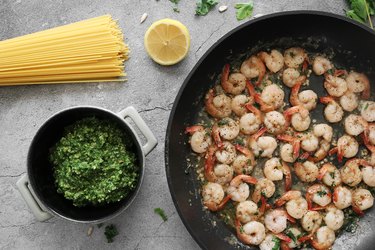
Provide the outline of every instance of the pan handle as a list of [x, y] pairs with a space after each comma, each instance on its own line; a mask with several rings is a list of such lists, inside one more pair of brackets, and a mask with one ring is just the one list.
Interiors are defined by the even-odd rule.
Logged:
[[126, 117], [130, 117], [141, 132], [145, 137], [147, 141], [145, 145], [142, 145], [142, 147], [143, 151], [146, 156], [152, 151], [157, 144], [158, 143], [156, 137], [155, 137], [150, 129], [142, 118], [133, 106], [129, 106], [123, 110], [118, 113], [119, 116], [125, 119]]
[[53, 216], [52, 215], [42, 209], [41, 205], [39, 205], [40, 203], [30, 187], [29, 186], [29, 182], [27, 174], [25, 174], [17, 181], [16, 185], [23, 198], [26, 202], [29, 207], [36, 218], [37, 220], [42, 222], [47, 220], [51, 218]]

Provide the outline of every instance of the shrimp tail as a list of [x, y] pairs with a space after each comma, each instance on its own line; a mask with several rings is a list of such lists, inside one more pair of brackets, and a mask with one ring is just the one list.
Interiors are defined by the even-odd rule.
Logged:
[[257, 92], [254, 96], [255, 103], [256, 101], [261, 107], [261, 111], [265, 112], [269, 112], [274, 110], [274, 107], [271, 105], [266, 104], [262, 99], [260, 94], [258, 93]]
[[285, 192], [286, 192], [290, 190], [291, 190], [292, 182], [292, 177], [290, 168], [287, 164], [286, 162], [282, 161], [283, 172], [285, 176]]
[[215, 142], [218, 147], [218, 148], [222, 148], [223, 147], [223, 143], [221, 139], [220, 134], [219, 127], [216, 125], [215, 124], [212, 128], [212, 137], [213, 137]]
[[285, 242], [289, 243], [293, 240], [291, 238], [286, 235], [282, 233], [277, 233], [279, 234], [275, 234], [276, 237]]
[[358, 215], [360, 216], [364, 216], [364, 212], [357, 206], [353, 204], [352, 207], [353, 211]]
[[343, 151], [342, 146], [338, 146], [337, 154], [338, 162], [341, 163], [343, 159]]
[[255, 140], [256, 140], [261, 136], [267, 131], [267, 128], [265, 127], [263, 127], [259, 129], [256, 133], [252, 135], [252, 139]]
[[332, 102], [333, 101], [334, 101], [333, 97], [329, 96], [323, 96], [325, 97], [320, 97], [319, 99], [321, 103], [326, 104], [328, 104]]
[[246, 84], [247, 88], [248, 91], [250, 96], [254, 98], [257, 93], [255, 90], [255, 89], [252, 83], [248, 80], [246, 80]]
[[230, 66], [229, 64], [226, 64], [223, 69], [221, 77], [221, 83], [222, 85], [225, 84], [225, 83], [228, 79], [229, 78]]
[[345, 70], [338, 70], [337, 68], [334, 72], [334, 76], [337, 77], [344, 75], [344, 76], [348, 74], [349, 73]]
[[262, 195], [261, 196], [261, 205], [259, 209], [260, 213], [260, 214], [264, 214], [265, 213], [267, 209], [267, 204], [268, 206], [266, 198]]
[[247, 148], [238, 144], [235, 144], [236, 149], [243, 154], [248, 157], [252, 155], [252, 152]]
[[306, 72], [307, 69], [309, 65], [309, 62], [308, 58], [305, 58], [305, 59], [302, 66], [302, 72]]
[[198, 131], [200, 131], [204, 130], [204, 127], [200, 125], [193, 125], [195, 126], [186, 127], [185, 132], [185, 134], [189, 134], [191, 135]]
[[291, 250], [291, 248], [289, 247], [287, 242], [283, 241], [282, 241], [280, 246], [281, 250]]
[[215, 211], [219, 211], [223, 209], [227, 203], [227, 202], [231, 200], [231, 195], [227, 195], [221, 202], [217, 207], [217, 210]]
[[217, 147], [215, 146], [210, 146], [206, 154], [205, 161], [205, 167], [204, 165], [205, 172], [205, 176], [208, 181], [212, 181], [214, 182], [216, 178], [215, 177], [213, 171], [214, 165], [216, 160], [214, 155], [217, 149]]

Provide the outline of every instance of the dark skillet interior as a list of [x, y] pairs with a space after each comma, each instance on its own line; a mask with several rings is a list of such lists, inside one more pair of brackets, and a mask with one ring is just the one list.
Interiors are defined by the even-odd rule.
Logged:
[[60, 215], [68, 219], [81, 222], [90, 222], [99, 221], [111, 217], [126, 208], [127, 204], [133, 199], [137, 189], [141, 186], [139, 180], [136, 189], [125, 198], [119, 202], [101, 206], [93, 206], [79, 207], [73, 206], [72, 202], [64, 198], [62, 194], [57, 193], [53, 175], [53, 169], [48, 160], [50, 148], [55, 145], [58, 140], [63, 136], [64, 128], [86, 117], [95, 117], [99, 119], [103, 119], [112, 121], [118, 125], [121, 129], [133, 139], [133, 145], [131, 150], [137, 154], [137, 163], [140, 168], [139, 173], [141, 178], [143, 171], [142, 152], [137, 140], [129, 127], [125, 124], [123, 120], [112, 113], [104, 110], [91, 107], [78, 107], [63, 111], [49, 119], [39, 130], [33, 140], [29, 150], [27, 163], [28, 165], [28, 173], [31, 186], [43, 204], [55, 213]]
[[[370, 79], [373, 97], [375, 86], [375, 76], [374, 72], [375, 58], [375, 32], [348, 19], [336, 15], [320, 12], [300, 11], [280, 13], [262, 17], [244, 24], [230, 32], [216, 43], [203, 57], [197, 64], [186, 79], [176, 99], [170, 116], [166, 138], [166, 170], [170, 191], [176, 207], [187, 229], [202, 248], [209, 249], [223, 249], [234, 248], [229, 242], [235, 232], [221, 221], [212, 213], [202, 210], [201, 198], [199, 192], [200, 185], [196, 178], [194, 169], [190, 169], [186, 175], [185, 170], [187, 168], [186, 159], [192, 152], [188, 143], [188, 136], [183, 133], [186, 126], [195, 124], [198, 120], [198, 113], [204, 105], [204, 95], [214, 84], [224, 65], [238, 60], [243, 61], [248, 55], [258, 51], [273, 48], [285, 49], [294, 46], [304, 47], [308, 52], [335, 53], [333, 61], [336, 66], [348, 69], [353, 68], [357, 71], [366, 73]], [[355, 249], [371, 249], [375, 244], [375, 236], [368, 235], [352, 235], [360, 238]], [[327, 95], [323, 87], [323, 77], [312, 76], [308, 89], [312, 89], [320, 96]], [[322, 104], [310, 115], [318, 121], [324, 121]], [[366, 232], [375, 230], [375, 217], [366, 215], [365, 220], [370, 221], [371, 228], [366, 228]], [[249, 249], [249, 246], [240, 245], [236, 246], [242, 249]], [[373, 208], [366, 213], [375, 213]], [[286, 99], [290, 96], [287, 92]]]

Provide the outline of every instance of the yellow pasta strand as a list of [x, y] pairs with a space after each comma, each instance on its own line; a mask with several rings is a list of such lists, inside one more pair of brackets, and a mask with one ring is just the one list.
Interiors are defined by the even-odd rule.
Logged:
[[121, 82], [126, 80], [123, 63], [128, 59], [129, 50], [127, 45], [123, 42], [123, 35], [116, 21], [114, 21], [110, 15], [104, 15], [70, 24], [10, 39], [2, 41], [0, 41], [0, 86], [14, 86], [30, 84], [47, 84], [70, 83], [93, 82]]

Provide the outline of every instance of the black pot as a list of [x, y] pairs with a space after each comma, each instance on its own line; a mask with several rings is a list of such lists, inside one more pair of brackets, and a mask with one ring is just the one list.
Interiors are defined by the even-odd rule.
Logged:
[[[99, 223], [110, 219], [118, 215], [126, 209], [134, 199], [140, 188], [143, 179], [145, 156], [157, 145], [157, 140], [148, 127], [133, 107], [129, 107], [116, 114], [108, 110], [95, 107], [85, 106], [80, 106], [64, 110], [54, 115], [45, 122], [40, 128], [33, 139], [29, 149], [27, 160], [27, 175], [23, 176], [16, 184], [23, 197], [38, 220], [43, 221], [49, 219], [53, 214], [71, 221], [86, 223]], [[137, 164], [139, 167], [139, 176], [136, 188], [125, 198], [121, 201], [99, 206], [93, 206], [77, 207], [73, 205], [72, 201], [65, 199], [63, 195], [57, 192], [53, 175], [53, 169], [48, 159], [50, 148], [55, 145], [62, 136], [65, 128], [73, 123], [86, 117], [94, 117], [99, 119], [108, 120], [117, 124], [134, 142], [131, 150], [137, 154]], [[143, 147], [136, 133], [130, 125], [125, 120], [126, 117], [130, 117], [148, 141]]]

